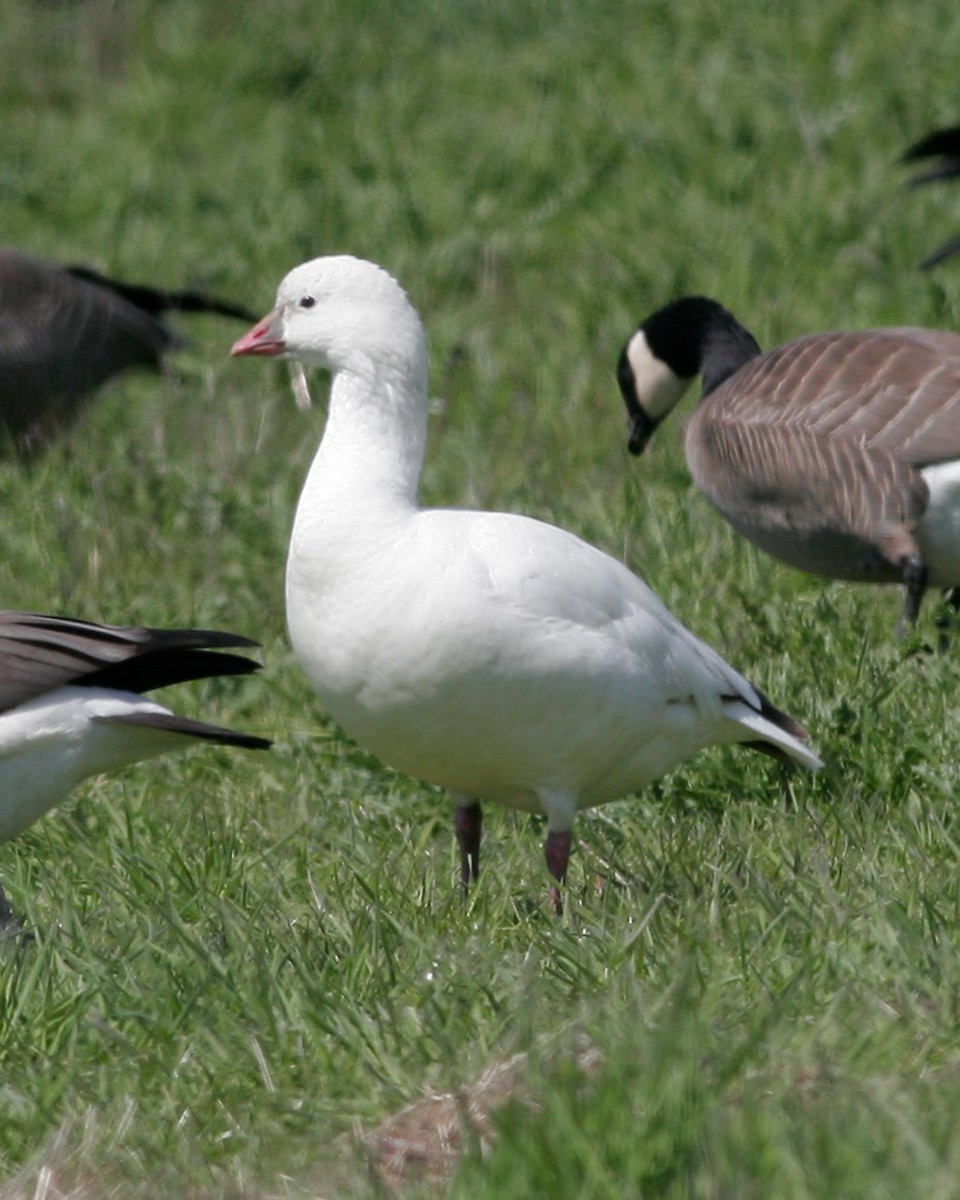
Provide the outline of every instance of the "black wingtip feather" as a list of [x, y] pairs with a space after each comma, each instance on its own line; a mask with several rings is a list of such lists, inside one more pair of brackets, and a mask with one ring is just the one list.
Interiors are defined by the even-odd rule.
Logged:
[[921, 269], [927, 270], [935, 266], [960, 252], [960, 235], [945, 244], [921, 262], [920, 265]]
[[104, 716], [96, 719], [104, 723], [130, 725], [183, 735], [214, 743], [255, 750], [267, 750], [273, 743], [268, 739], [168, 713], [141, 712], [119, 716]]
[[[960, 125], [935, 131], [910, 146], [902, 156], [902, 163], [912, 163], [924, 159], [940, 158], [940, 162], [907, 181], [907, 186], [913, 188], [936, 182], [948, 180], [960, 176]], [[939, 248], [920, 263], [921, 269], [928, 270], [960, 252], [960, 237], [956, 237]]]
[[141, 694], [178, 683], [216, 677], [251, 674], [261, 669], [261, 664], [255, 660], [216, 651], [188, 649], [161, 650], [95, 670], [75, 681], [75, 686], [108, 688]]
[[258, 661], [224, 650], [257, 647], [257, 641], [231, 632], [202, 629], [163, 629], [101, 625], [74, 619], [13, 611], [0, 611], [0, 713], [62, 686], [98, 686], [139, 693], [181, 682], [215, 676], [248, 674], [260, 669]]
[[[761, 690], [752, 685], [759, 699], [761, 715], [777, 727], [802, 742], [809, 743], [810, 735], [804, 727], [787, 713], [775, 706]], [[796, 765], [796, 760], [789, 752], [773, 743], [762, 740], [752, 740], [740, 743], [743, 747], [756, 751], [783, 763]]]
[[798, 722], [788, 714], [774, 705], [762, 691], [756, 689], [761, 705], [760, 711], [762, 716], [769, 720], [775, 725], [800, 741], [809, 742], [810, 736], [807, 730]]
[[165, 290], [146, 285], [132, 284], [110, 278], [88, 267], [73, 265], [65, 268], [68, 274], [76, 278], [112, 291], [153, 316], [169, 311], [208, 313], [253, 323], [259, 319], [258, 315], [243, 307], [202, 292], [191, 290]]
[[960, 172], [960, 126], [953, 126], [934, 131], [913, 144], [903, 153], [902, 160], [905, 163], [933, 157], [942, 157], [955, 159], [953, 174]]

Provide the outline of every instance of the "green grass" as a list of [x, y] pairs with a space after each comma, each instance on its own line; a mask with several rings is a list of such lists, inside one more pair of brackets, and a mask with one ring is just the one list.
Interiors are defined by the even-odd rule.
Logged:
[[613, 367], [622, 342], [642, 316], [684, 290], [715, 295], [766, 344], [822, 328], [960, 323], [960, 266], [921, 274], [915, 264], [960, 227], [960, 191], [904, 191], [896, 156], [927, 129], [960, 120], [955, 64], [960, 10], [943, 0], [856, 4], [491, 0], [487, 3], [198, 0], [8, 1], [0, 50], [3, 240], [37, 253], [171, 286], [203, 285], [265, 312], [281, 275], [307, 256], [344, 250], [377, 260], [399, 276], [429, 325], [436, 406], [423, 490], [426, 502], [510, 508], [557, 520], [634, 565], [683, 620], [808, 725], [829, 766], [816, 778], [734, 751], [706, 753], [635, 798], [581, 818], [564, 922], [548, 917], [538, 821], [490, 808], [483, 879], [465, 909], [459, 903], [449, 805], [439, 793], [387, 772], [325, 722], [285, 643], [281, 576], [292, 509], [324, 417], [297, 413], [282, 369], [227, 358], [235, 328], [199, 318], [169, 380], [129, 378], [101, 395], [71, 439], [30, 470], [0, 462], [3, 603], [123, 622], [220, 625], [261, 638], [265, 672], [170, 694], [180, 708], [276, 738], [269, 756], [201, 750], [92, 783], [0, 853], [0, 878], [36, 940], [0, 960], [0, 1197], [378, 1197], [377, 1160], [350, 1138], [426, 1095], [468, 1089], [488, 1066], [520, 1053], [516, 1099], [495, 1116], [496, 1148], [472, 1147], [446, 1182], [411, 1173], [404, 1195], [747, 1198], [960, 1197], [960, 830], [957, 817], [960, 657], [928, 655], [933, 605], [914, 642], [892, 643], [898, 593], [825, 584], [783, 569], [737, 539], [689, 485], [676, 422], [639, 462], [629, 460]]

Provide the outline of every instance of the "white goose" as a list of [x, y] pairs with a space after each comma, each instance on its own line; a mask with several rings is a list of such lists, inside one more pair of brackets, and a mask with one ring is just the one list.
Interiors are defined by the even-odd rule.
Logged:
[[[141, 693], [176, 683], [218, 676], [246, 674], [259, 670], [259, 662], [223, 650], [257, 644], [233, 633], [193, 629], [169, 630], [101, 625], [69, 618], [0, 610], [0, 843], [10, 840], [36, 821], [86, 778], [205, 741], [253, 749], [266, 749], [271, 743], [265, 739], [176, 715]], [[15, 925], [0, 887], [0, 928]]]
[[[576, 811], [628, 795], [708, 745], [741, 742], [814, 768], [822, 764], [803, 744], [806, 732], [675, 619], [643, 582], [617, 561], [559, 528], [516, 514], [420, 508], [416, 499], [427, 428], [427, 350], [422, 322], [398, 283], [378, 266], [348, 256], [320, 258], [294, 269], [279, 286], [276, 308], [234, 345], [232, 354], [283, 356], [333, 373], [326, 429], [297, 507], [286, 572], [287, 621], [294, 650], [325, 708], [347, 733], [390, 766], [453, 793], [464, 888], [478, 873], [482, 799], [547, 816], [546, 862], [558, 885], [565, 879]], [[552, 887], [553, 907], [560, 909], [559, 888]]]

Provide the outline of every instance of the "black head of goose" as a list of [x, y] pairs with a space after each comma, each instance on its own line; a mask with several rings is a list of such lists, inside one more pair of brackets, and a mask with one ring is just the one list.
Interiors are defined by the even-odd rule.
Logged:
[[[919, 160], [939, 159], [938, 163], [913, 178], [910, 182], [910, 186], [917, 186], [932, 182], [949, 179], [960, 175], [960, 125], [935, 131], [909, 147], [903, 156], [903, 162], [912, 163]], [[930, 268], [960, 251], [960, 237], [954, 237], [920, 263], [922, 268]]]
[[714, 300], [687, 296], [652, 314], [627, 341], [619, 359], [618, 380], [630, 419], [630, 451], [638, 454], [697, 374], [704, 384], [700, 402], [686, 429], [686, 459], [696, 485], [734, 528], [781, 562], [828, 578], [865, 582], [903, 582], [907, 588], [904, 620], [914, 623], [927, 585], [948, 588], [956, 608], [960, 599], [960, 334], [911, 327], [825, 333], [799, 338], [765, 353], [733, 315]]
[[[79, 620], [17, 611], [0, 611], [0, 843], [15, 837], [67, 795], [83, 779], [204, 741], [250, 749], [265, 749], [271, 744], [266, 739], [176, 715], [143, 693], [177, 683], [219, 676], [248, 674], [259, 669], [258, 662], [227, 650], [256, 646], [255, 642], [236, 634], [198, 629], [164, 630], [103, 625]], [[0, 928], [16, 927], [0, 887]]]
[[0, 248], [0, 426], [5, 429], [7, 444], [19, 455], [26, 458], [43, 450], [76, 419], [93, 392], [114, 376], [132, 368], [160, 369], [165, 353], [185, 343], [163, 318], [167, 311], [205, 312], [243, 320], [254, 319], [245, 309], [196, 291], [170, 291], [116, 281], [85, 267], [62, 267], [11, 248]]

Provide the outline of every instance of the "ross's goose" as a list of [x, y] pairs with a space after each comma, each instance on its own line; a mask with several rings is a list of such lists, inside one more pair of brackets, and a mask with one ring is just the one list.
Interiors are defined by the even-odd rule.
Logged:
[[12, 248], [0, 248], [0, 429], [13, 449], [23, 457], [38, 453], [75, 420], [94, 391], [114, 376], [132, 367], [159, 368], [166, 352], [184, 343], [163, 318], [166, 311], [205, 312], [245, 320], [254, 319], [242, 308], [196, 291], [164, 291], [154, 287], [118, 282], [85, 267], [63, 267]]
[[[170, 630], [102, 625], [68, 618], [13, 611], [0, 611], [0, 843], [11, 839], [35, 822], [85, 778], [205, 741], [253, 749], [267, 749], [270, 741], [177, 715], [141, 694], [170, 684], [218, 676], [247, 674], [259, 670], [259, 663], [225, 649], [256, 646], [252, 640], [230, 633], [194, 629]], [[9, 912], [0, 887], [0, 927]]]
[[764, 550], [787, 564], [828, 578], [907, 585], [903, 622], [914, 624], [926, 586], [949, 588], [954, 607], [960, 607], [960, 333], [908, 327], [810, 334], [763, 354], [753, 336], [718, 302], [702, 297], [684, 297], [650, 315], [622, 348], [617, 376], [630, 421], [629, 449], [637, 455], [698, 374], [702, 381], [702, 396], [685, 434], [686, 458], [696, 485], [733, 527]]
[[[936, 166], [929, 168], [910, 181], [912, 186], [953, 178], [960, 175], [960, 127], [955, 126], [936, 130], [909, 147], [903, 157], [905, 162], [914, 162], [918, 160], [935, 158], [939, 160]], [[960, 251], [960, 237], [954, 237], [930, 255], [920, 264], [922, 268], [930, 268]]]
[[395, 279], [372, 263], [345, 256], [316, 259], [293, 270], [280, 285], [275, 309], [232, 347], [235, 355], [274, 355], [329, 369], [333, 375], [326, 429], [297, 507], [286, 573], [287, 618], [294, 651], [326, 709], [349, 735], [396, 769], [450, 790], [454, 797], [463, 887], [478, 874], [482, 799], [547, 815], [546, 862], [558, 885], [565, 878], [576, 811], [630, 794], [707, 745], [740, 742], [817, 767], [803, 730], [673, 617], [643, 582], [615, 560], [559, 528], [521, 515], [418, 507], [417, 492], [427, 427], [427, 349], [421, 320]]

